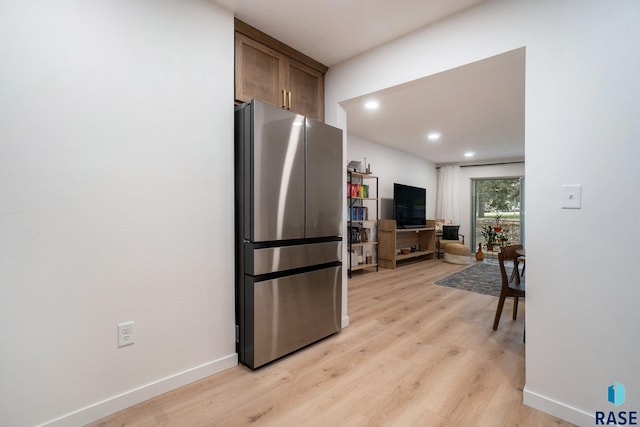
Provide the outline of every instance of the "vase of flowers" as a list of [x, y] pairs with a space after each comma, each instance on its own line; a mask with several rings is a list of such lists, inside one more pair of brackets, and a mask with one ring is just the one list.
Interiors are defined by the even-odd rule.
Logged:
[[487, 250], [492, 251], [494, 246], [504, 246], [508, 243], [508, 238], [500, 224], [502, 215], [498, 215], [495, 221], [496, 225], [494, 226], [488, 224], [484, 224], [481, 230], [481, 233], [486, 242]]
[[493, 246], [496, 242], [498, 233], [495, 231], [494, 227], [488, 224], [484, 224], [481, 230], [481, 234], [485, 240], [486, 247], [487, 245], [487, 250], [491, 251], [493, 250]]
[[493, 228], [496, 233], [500, 233], [503, 230], [501, 226], [501, 222], [502, 214], [498, 214], [495, 219], [495, 225]]

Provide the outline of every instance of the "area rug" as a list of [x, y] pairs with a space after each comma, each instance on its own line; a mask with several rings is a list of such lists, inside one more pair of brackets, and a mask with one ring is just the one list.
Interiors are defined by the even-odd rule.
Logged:
[[501, 285], [501, 279], [499, 265], [486, 263], [479, 263], [439, 280], [433, 283], [438, 285], [470, 291], [493, 296], [499, 296]]

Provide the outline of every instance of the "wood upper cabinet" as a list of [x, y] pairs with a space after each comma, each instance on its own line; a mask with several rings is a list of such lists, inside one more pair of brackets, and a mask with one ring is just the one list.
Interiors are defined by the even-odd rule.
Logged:
[[282, 89], [286, 86], [284, 57], [275, 51], [237, 32], [235, 32], [235, 100], [245, 102], [255, 98], [282, 107], [284, 106], [284, 99]]
[[287, 85], [289, 89], [290, 97], [288, 104], [290, 110], [324, 122], [324, 76], [322, 73], [295, 61], [288, 61], [288, 80]]
[[245, 102], [255, 98], [309, 117], [324, 121], [324, 77], [327, 67], [300, 53], [241, 21], [236, 20], [235, 44], [235, 100]]

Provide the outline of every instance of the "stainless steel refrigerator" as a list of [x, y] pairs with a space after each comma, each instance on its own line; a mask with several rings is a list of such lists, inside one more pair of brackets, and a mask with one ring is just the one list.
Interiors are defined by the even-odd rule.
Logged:
[[341, 322], [342, 222], [343, 218], [342, 147], [342, 130], [276, 107], [254, 100], [236, 107], [235, 115], [236, 291], [237, 347], [240, 362], [254, 369], [339, 331]]

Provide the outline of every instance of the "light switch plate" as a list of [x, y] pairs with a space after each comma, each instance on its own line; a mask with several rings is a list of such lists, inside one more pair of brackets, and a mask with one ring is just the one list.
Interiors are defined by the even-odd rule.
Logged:
[[566, 184], [561, 186], [562, 190], [562, 198], [561, 207], [564, 209], [581, 209], [581, 185], [570, 185]]

